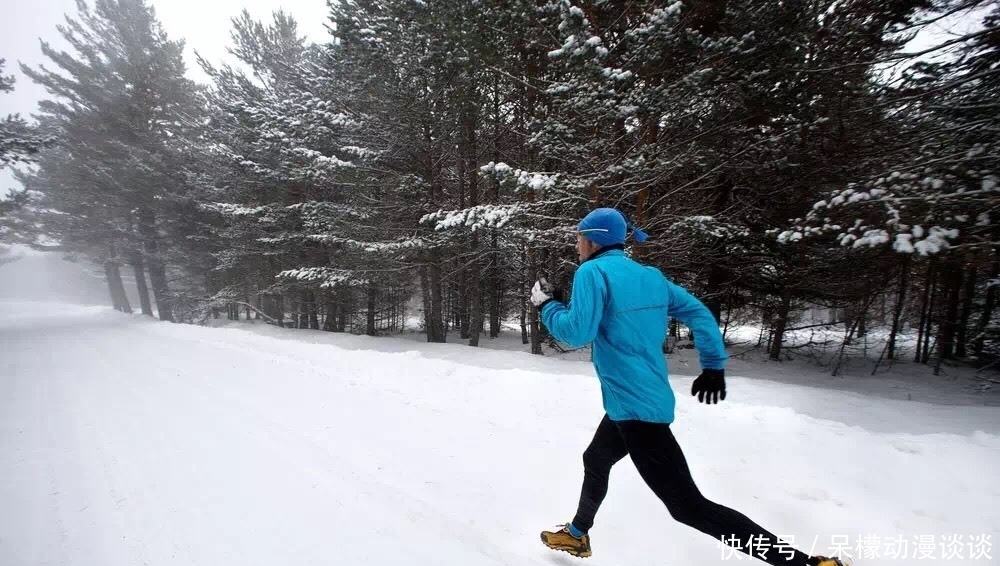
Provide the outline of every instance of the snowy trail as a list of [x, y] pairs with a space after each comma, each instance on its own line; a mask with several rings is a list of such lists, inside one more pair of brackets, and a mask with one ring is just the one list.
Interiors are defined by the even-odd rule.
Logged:
[[[423, 355], [415, 343], [410, 351], [374, 352], [306, 341], [282, 340], [245, 331], [164, 324], [89, 307], [38, 313], [38, 305], [5, 305], [0, 316], [0, 509], [0, 564], [154, 565], [399, 564], [490, 565], [575, 563], [540, 546], [537, 531], [570, 518], [575, 507], [581, 473], [580, 455], [600, 417], [600, 392], [592, 376], [545, 372], [548, 362], [511, 353], [501, 370], [491, 367], [470, 350], [463, 363]], [[808, 550], [829, 551], [835, 535], [855, 546], [861, 537], [880, 537], [878, 556], [858, 559], [859, 565], [905, 563], [882, 555], [890, 537], [906, 536], [913, 554], [920, 536], [936, 536], [933, 564], [992, 564], [992, 559], [970, 559], [972, 536], [1000, 537], [1000, 489], [992, 479], [1000, 464], [1000, 438], [993, 429], [962, 434], [889, 434], [804, 415], [791, 408], [741, 401], [764, 397], [750, 382], [733, 387], [732, 402], [708, 409], [680, 395], [675, 429], [705, 495], [737, 509]], [[610, 494], [594, 529], [595, 555], [587, 564], [703, 564], [728, 562], [715, 542], [673, 521], [625, 460], [613, 472]], [[943, 559], [943, 536], [963, 534], [963, 558]], [[968, 419], [969, 407], [937, 407], [933, 418]], [[866, 407], [852, 400], [851, 410], [881, 414], [878, 401]], [[690, 382], [676, 377], [675, 386], [681, 392]]]
[[[435, 545], [414, 544], [427, 533], [413, 531], [413, 519], [425, 516], [436, 524], [460, 532], [468, 526], [433, 509], [431, 505], [380, 481], [378, 477], [337, 455], [337, 442], [318, 443], [282, 421], [258, 390], [245, 397], [213, 385], [211, 377], [222, 377], [217, 359], [225, 344], [184, 342], [185, 360], [170, 356], [171, 345], [141, 326], [138, 335], [121, 328], [102, 334], [80, 326], [78, 338], [61, 345], [59, 354], [75, 364], [40, 380], [15, 370], [12, 390], [29, 387], [28, 393], [8, 399], [19, 405], [19, 434], [29, 433], [25, 449], [46, 447], [22, 469], [25, 479], [45, 476], [48, 505], [34, 500], [28, 508], [46, 509], [23, 534], [39, 539], [33, 549], [44, 552], [46, 544], [59, 540], [53, 563], [108, 564], [152, 563], [163, 559], [188, 564], [231, 564], [319, 563], [333, 556], [348, 562], [385, 562], [450, 563], [457, 559], [510, 559], [500, 547], [469, 554], [476, 544], [461, 545], [461, 537], [443, 536]], [[275, 358], [246, 348], [229, 348], [248, 367], [272, 364]], [[357, 434], [348, 417], [327, 425], [333, 437]], [[309, 372], [309, 366], [278, 355], [284, 369]], [[79, 533], [67, 533], [67, 523], [84, 527]], [[10, 563], [32, 562], [27, 555]], [[395, 541], [392, 545], [378, 544], [379, 539]], [[150, 358], [149, 353], [159, 350], [163, 356]], [[15, 369], [28, 360], [17, 359]]]

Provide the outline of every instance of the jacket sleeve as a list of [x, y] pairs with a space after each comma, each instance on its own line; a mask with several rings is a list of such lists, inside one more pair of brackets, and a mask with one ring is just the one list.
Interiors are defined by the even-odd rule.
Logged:
[[699, 354], [699, 360], [703, 369], [724, 369], [725, 363], [728, 359], [722, 334], [714, 317], [710, 310], [699, 300], [682, 287], [668, 281], [669, 303], [669, 315], [675, 318], [687, 326], [693, 331], [695, 342], [695, 347]]
[[556, 301], [549, 301], [542, 307], [541, 318], [547, 329], [557, 340], [575, 348], [582, 347], [592, 342], [596, 337], [604, 308], [607, 291], [604, 278], [593, 264], [585, 263], [576, 270], [572, 286], [572, 298], [568, 307]]

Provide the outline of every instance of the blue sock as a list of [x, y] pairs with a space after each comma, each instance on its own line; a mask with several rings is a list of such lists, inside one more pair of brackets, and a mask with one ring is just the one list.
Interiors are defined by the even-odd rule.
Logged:
[[568, 529], [571, 535], [577, 538], [578, 538], [582, 537], [585, 533], [576, 528], [571, 522], [568, 527]]

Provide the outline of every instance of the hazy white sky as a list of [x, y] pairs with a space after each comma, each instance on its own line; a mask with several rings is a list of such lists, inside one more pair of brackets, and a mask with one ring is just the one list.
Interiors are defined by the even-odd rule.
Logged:
[[[230, 44], [231, 19], [246, 8], [255, 19], [270, 19], [272, 11], [281, 9], [295, 17], [301, 33], [311, 40], [324, 41], [327, 36], [326, 25], [328, 12], [326, 0], [150, 0], [157, 16], [170, 38], [185, 40], [185, 57], [190, 78], [200, 81], [206, 80], [195, 59], [195, 50], [212, 63], [220, 61], [227, 57], [226, 49]], [[36, 111], [38, 101], [47, 97], [47, 92], [21, 73], [18, 62], [34, 67], [50, 62], [41, 54], [40, 38], [57, 47], [66, 48], [55, 26], [64, 23], [65, 15], [76, 16], [76, 0], [1, 0], [5, 14], [0, 20], [0, 58], [6, 59], [3, 74], [16, 76], [15, 92], [0, 95], [0, 116], [18, 112], [25, 117]], [[0, 196], [7, 194], [8, 189], [17, 184], [8, 171], [0, 171]]]
[[[209, 61], [216, 62], [225, 57], [230, 41], [231, 20], [245, 8], [257, 19], [270, 19], [272, 11], [282, 9], [295, 17], [299, 24], [301, 33], [312, 40], [324, 41], [327, 33], [324, 27], [328, 13], [326, 0], [150, 0], [157, 16], [171, 39], [184, 39], [186, 46], [185, 52], [189, 76], [202, 81], [204, 77], [197, 65], [194, 54], [195, 49]], [[0, 57], [7, 60], [5, 74], [15, 74], [17, 81], [14, 94], [0, 95], [0, 114], [19, 112], [26, 115], [34, 111], [38, 100], [45, 97], [47, 93], [20, 73], [18, 61], [33, 66], [48, 62], [41, 53], [39, 40], [43, 39], [57, 46], [63, 46], [56, 26], [63, 23], [65, 15], [73, 16], [77, 13], [75, 0], [36, 0], [32, 2], [13, 0], [8, 12], [0, 22]]]

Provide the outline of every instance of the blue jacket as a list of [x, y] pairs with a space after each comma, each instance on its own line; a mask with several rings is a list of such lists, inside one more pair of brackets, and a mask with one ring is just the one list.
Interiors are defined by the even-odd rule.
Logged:
[[592, 342], [593, 363], [600, 381], [604, 408], [610, 419], [670, 423], [674, 420], [675, 398], [668, 380], [667, 363], [662, 349], [671, 316], [692, 328], [701, 365], [705, 369], [723, 369], [727, 359], [722, 336], [714, 317], [704, 304], [684, 289], [668, 280], [657, 268], [643, 265], [629, 258], [619, 249], [603, 249], [580, 265], [574, 276], [571, 301], [568, 307], [556, 301], [549, 301], [542, 306], [541, 320], [556, 339], [573, 347], [582, 347]]

